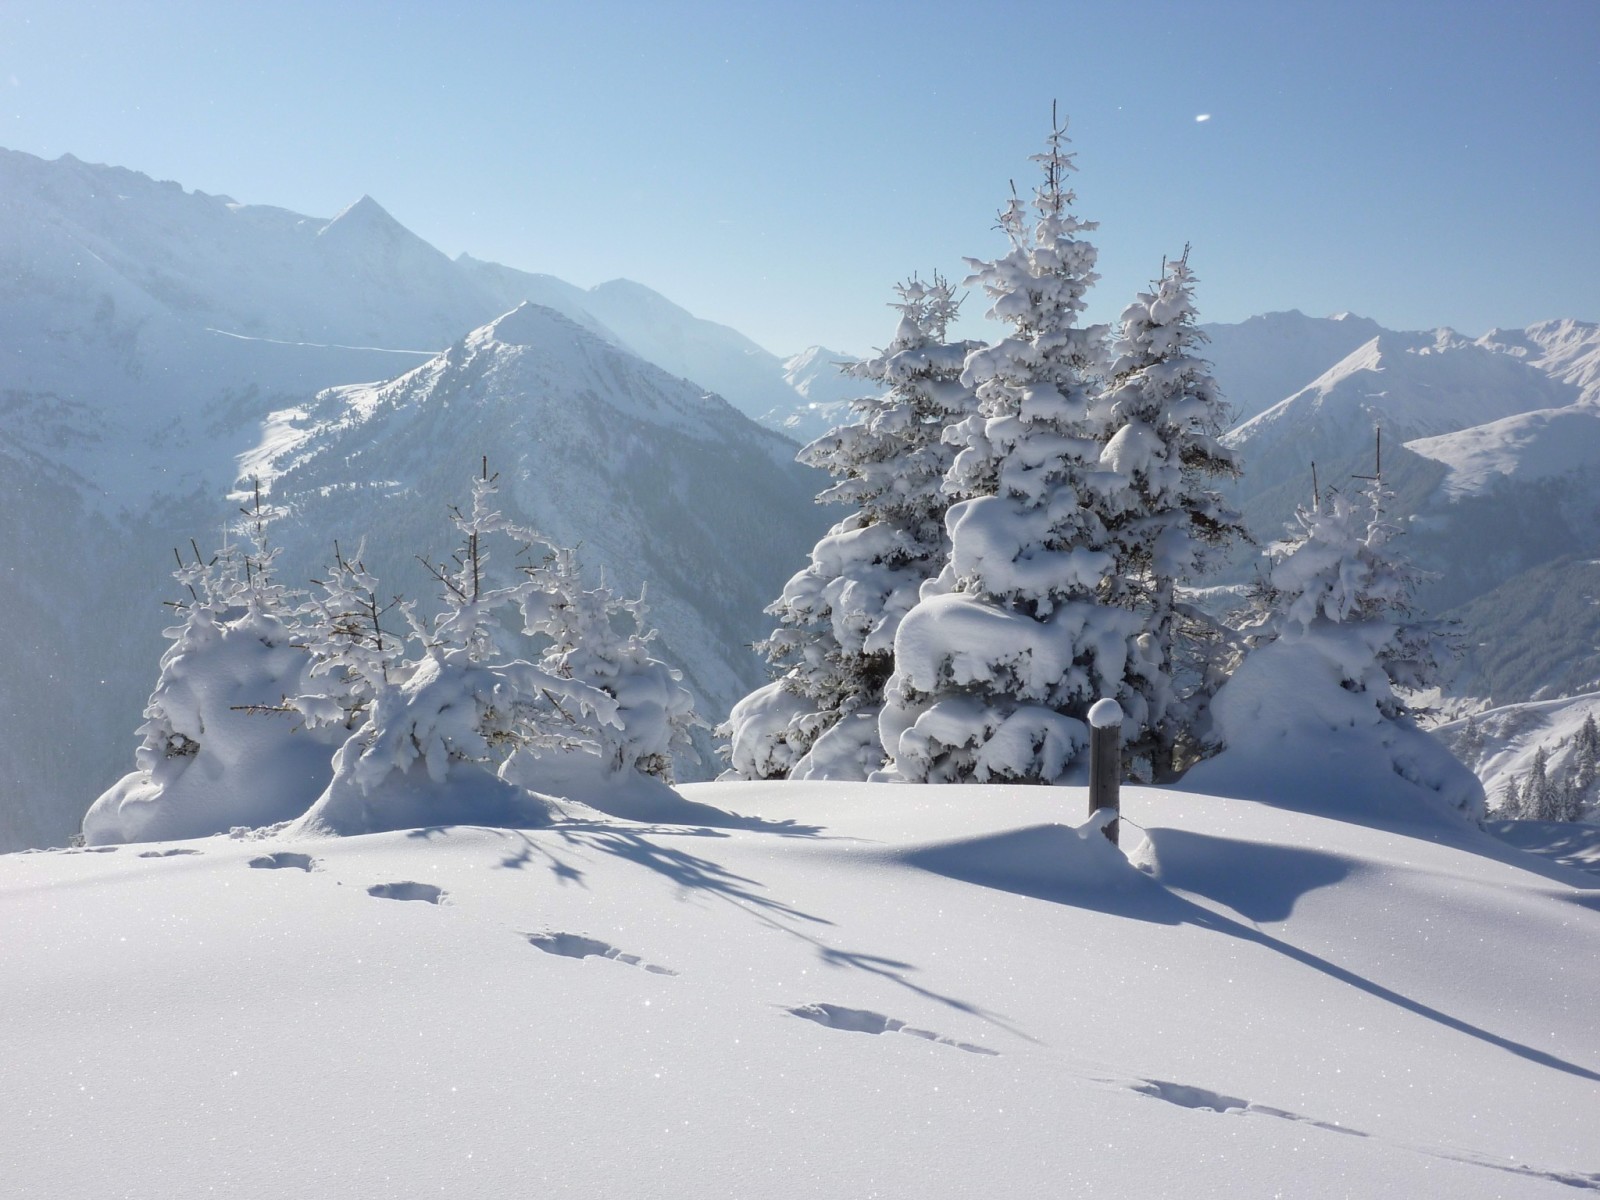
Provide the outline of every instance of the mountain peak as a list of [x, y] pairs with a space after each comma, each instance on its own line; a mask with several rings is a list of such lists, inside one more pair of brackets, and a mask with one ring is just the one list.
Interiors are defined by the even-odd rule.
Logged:
[[343, 210], [324, 225], [318, 236], [333, 234], [337, 236], [347, 236], [353, 233], [379, 234], [392, 239], [401, 236], [409, 238], [415, 236], [400, 223], [369, 195], [363, 195], [360, 199]]
[[468, 337], [513, 346], [532, 346], [547, 342], [553, 333], [565, 331], [570, 337], [578, 335], [579, 327], [555, 310], [525, 301]]

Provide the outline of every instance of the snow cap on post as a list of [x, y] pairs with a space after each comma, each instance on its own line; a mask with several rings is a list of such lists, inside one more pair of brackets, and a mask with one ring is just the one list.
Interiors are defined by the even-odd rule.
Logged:
[[1102, 698], [1091, 707], [1088, 714], [1088, 722], [1091, 727], [1098, 729], [1120, 726], [1124, 718], [1123, 712], [1117, 701], [1111, 698]]

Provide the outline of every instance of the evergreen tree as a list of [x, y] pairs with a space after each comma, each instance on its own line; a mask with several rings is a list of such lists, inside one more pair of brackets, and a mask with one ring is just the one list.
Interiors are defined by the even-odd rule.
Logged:
[[959, 380], [969, 344], [944, 342], [959, 305], [951, 286], [936, 273], [929, 284], [914, 278], [896, 287], [900, 320], [893, 340], [880, 355], [847, 368], [850, 374], [882, 386], [883, 392], [852, 402], [856, 420], [821, 437], [800, 451], [799, 460], [829, 473], [837, 481], [818, 496], [818, 502], [852, 505], [854, 510], [819, 541], [808, 565], [789, 580], [780, 597], [767, 611], [779, 619], [779, 627], [760, 647], [783, 673], [779, 679], [741, 701], [720, 733], [730, 738], [729, 754], [734, 773], [750, 778], [864, 779], [884, 763], [877, 725], [884, 684], [891, 671], [894, 636], [905, 613], [916, 603], [923, 583], [943, 569], [950, 548], [943, 521], [949, 502], [941, 486], [955, 451], [941, 440], [947, 426], [973, 410], [976, 401]]
[[206, 836], [239, 825], [260, 825], [293, 818], [327, 781], [335, 735], [307, 728], [293, 700], [303, 691], [311, 664], [295, 594], [275, 578], [277, 551], [268, 541], [272, 512], [257, 490], [228, 543], [208, 561], [191, 541], [192, 562], [180, 558], [176, 576], [185, 598], [173, 604], [182, 620], [163, 632], [172, 642], [160, 660], [160, 675], [146, 707], [133, 771], [96, 800], [84, 820], [84, 837], [91, 844]]
[[1104, 368], [1104, 326], [1079, 327], [1097, 251], [1083, 235], [1096, 227], [1074, 215], [1067, 177], [1074, 168], [1064, 126], [1056, 126], [1037, 161], [1045, 176], [1028, 205], [1015, 195], [998, 220], [1010, 249], [993, 261], [970, 260], [972, 277], [991, 300], [989, 315], [1012, 326], [1008, 336], [969, 355], [961, 378], [978, 396], [981, 411], [952, 427], [948, 435], [959, 449], [946, 480], [951, 557], [945, 570], [901, 624], [879, 729], [896, 778], [917, 781], [1056, 781], [1088, 743], [1083, 714], [1102, 695], [1120, 700], [1134, 728], [1145, 724], [1146, 705], [1127, 679], [1156, 674], [1160, 664], [1135, 643], [1143, 625], [1133, 612], [1104, 605], [1100, 598], [1116, 562], [1089, 477], [1099, 469], [1100, 446], [1091, 411], [1091, 389]]
[[1226, 407], [1200, 351], [1206, 337], [1197, 324], [1187, 247], [1182, 257], [1165, 265], [1160, 281], [1125, 309], [1112, 351], [1111, 379], [1100, 401], [1108, 435], [1097, 480], [1103, 491], [1117, 567], [1111, 579], [1110, 597], [1140, 613], [1153, 644], [1156, 672], [1130, 680], [1148, 704], [1147, 730], [1130, 748], [1169, 766], [1175, 743], [1194, 728], [1207, 686], [1194, 641], [1213, 623], [1179, 599], [1179, 585], [1193, 582], [1235, 541], [1245, 535], [1240, 516], [1226, 505], [1212, 484], [1239, 475], [1238, 457], [1218, 440], [1229, 419]]
[[[559, 548], [528, 574], [537, 586], [521, 597], [525, 633], [549, 639], [539, 665], [554, 676], [596, 689], [615, 702], [615, 720], [592, 722], [581, 742], [612, 776], [636, 770], [671, 784], [674, 752], [692, 755], [691, 730], [700, 723], [694, 713], [692, 696], [681, 684], [681, 674], [649, 653], [656, 632], [647, 625], [644, 594], [633, 600], [617, 599], [602, 578], [598, 588], [585, 589], [573, 549]], [[552, 700], [575, 727], [582, 723], [565, 706]]]
[[1522, 802], [1520, 789], [1515, 775], [1508, 775], [1501, 801], [1496, 814], [1502, 819], [1509, 820], [1521, 819], [1522, 813]]
[[368, 719], [342, 749], [331, 791], [347, 808], [396, 772], [406, 775], [419, 762], [435, 785], [457, 771], [494, 773], [517, 749], [555, 751], [572, 748], [571, 721], [616, 723], [617, 700], [585, 682], [559, 675], [523, 657], [524, 645], [508, 614], [540, 589], [540, 581], [502, 569], [497, 584], [490, 570], [494, 544], [510, 544], [514, 556], [542, 538], [506, 518], [495, 506], [498, 487], [485, 462], [481, 474], [473, 480], [470, 509], [450, 511], [461, 541], [448, 562], [423, 561], [442, 588], [443, 609], [430, 626], [405, 607], [411, 639], [421, 650], [375, 678], [369, 673], [364, 682], [373, 692]]
[[1575, 745], [1573, 780], [1575, 796], [1573, 815], [1568, 819], [1579, 820], [1592, 799], [1597, 777], [1600, 773], [1600, 728], [1597, 728], [1593, 713], [1588, 713], [1580, 729]]
[[1343, 684], [1348, 690], [1369, 693], [1385, 717], [1405, 716], [1411, 711], [1397, 688], [1416, 692], [1442, 683], [1457, 644], [1451, 628], [1416, 616], [1412, 597], [1422, 575], [1392, 545], [1398, 531], [1382, 511], [1387, 497], [1380, 480], [1373, 480], [1358, 503], [1331, 489], [1313, 508], [1297, 510], [1290, 537], [1268, 548], [1272, 563], [1268, 577], [1258, 583], [1255, 600], [1266, 614], [1257, 638], [1298, 637], [1344, 631], [1340, 649]]
[[1482, 728], [1477, 722], [1475, 716], [1469, 716], [1456, 741], [1454, 751], [1462, 763], [1470, 768], [1475, 768], [1481, 756], [1485, 742]]
[[407, 641], [402, 631], [383, 628], [384, 617], [398, 606], [404, 615], [401, 630], [415, 622], [408, 604], [397, 597], [385, 604], [379, 597], [379, 581], [365, 568], [360, 548], [353, 559], [346, 557], [335, 542], [333, 565], [312, 582], [316, 587], [301, 609], [303, 635], [311, 660], [306, 691], [295, 698], [294, 705], [312, 725], [336, 725], [352, 731], [361, 724], [379, 691], [403, 678]]
[[1532, 765], [1522, 791], [1521, 808], [1527, 819], [1542, 821], [1559, 820], [1559, 792], [1547, 776], [1548, 756], [1542, 745], [1536, 749]]

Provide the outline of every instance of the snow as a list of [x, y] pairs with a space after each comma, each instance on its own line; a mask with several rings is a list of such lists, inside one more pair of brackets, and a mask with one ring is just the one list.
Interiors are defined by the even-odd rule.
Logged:
[[1418, 807], [1404, 829], [1191, 790], [1123, 789], [1124, 858], [1087, 823], [1083, 789], [783, 783], [686, 786], [687, 824], [632, 824], [567, 802], [546, 829], [440, 825], [344, 839], [215, 838], [106, 852], [52, 851], [0, 857], [0, 1052], [11, 1085], [0, 1091], [9, 1196], [362, 1195], [746, 1196], [1552, 1196], [1600, 1186], [1592, 1117], [1600, 1091], [1600, 1040], [1588, 1002], [1600, 986], [1596, 879], [1504, 846], [1457, 819]]
[[1509, 780], [1526, 781], [1538, 749], [1545, 749], [1551, 774], [1566, 774], [1576, 768], [1576, 741], [1586, 719], [1600, 720], [1600, 693], [1593, 692], [1555, 699], [1512, 704], [1489, 709], [1437, 726], [1436, 735], [1447, 743], [1456, 744], [1467, 729], [1469, 719], [1482, 738], [1481, 747], [1467, 760], [1482, 781], [1491, 803], [1503, 799]]
[[1104, 698], [1097, 701], [1090, 707], [1087, 717], [1088, 724], [1093, 728], [1100, 729], [1119, 726], [1124, 719], [1121, 707], [1114, 699]]
[[1232, 429], [1224, 441], [1245, 453], [1249, 462], [1275, 454], [1294, 454], [1313, 432], [1370, 439], [1375, 421], [1403, 440], [1440, 436], [1535, 410], [1565, 406], [1579, 399], [1578, 389], [1519, 358], [1442, 329], [1425, 333], [1380, 332], [1299, 391]]
[[1452, 433], [1406, 442], [1407, 449], [1446, 465], [1450, 471], [1442, 486], [1449, 498], [1485, 493], [1502, 480], [1524, 483], [1567, 476], [1586, 478], [1600, 459], [1600, 410], [1586, 404], [1519, 414]]

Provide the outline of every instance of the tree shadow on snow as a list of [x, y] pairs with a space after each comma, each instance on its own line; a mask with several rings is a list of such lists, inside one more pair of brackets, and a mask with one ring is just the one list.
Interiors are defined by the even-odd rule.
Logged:
[[1347, 858], [1299, 847], [1262, 844], [1171, 828], [1157, 828], [1146, 831], [1158, 865], [1154, 876], [1165, 887], [1198, 895], [1223, 905], [1253, 922], [1278, 922], [1290, 916], [1299, 899], [1311, 891], [1340, 882], [1354, 870], [1355, 863]]
[[670, 839], [689, 837], [722, 839], [732, 836], [726, 831], [707, 827], [661, 826], [629, 826], [569, 821], [533, 833], [513, 830], [492, 830], [521, 843], [516, 853], [501, 861], [501, 866], [516, 870], [541, 859], [564, 881], [583, 883], [583, 873], [546, 844], [557, 838], [576, 858], [598, 853], [620, 858], [658, 874], [681, 889], [733, 905], [744, 914], [811, 947], [826, 967], [859, 971], [885, 979], [915, 995], [986, 1022], [1030, 1041], [1036, 1041], [997, 1014], [975, 1003], [936, 990], [913, 979], [917, 966], [895, 958], [838, 947], [827, 942], [822, 931], [836, 926], [833, 921], [772, 896], [760, 881], [741, 875], [708, 858], [665, 843]]
[[[1171, 830], [1155, 830], [1151, 839], [1174, 850], [1175, 870], [1168, 870], [1168, 855], [1162, 854], [1162, 882], [1128, 864], [1109, 843], [1086, 854], [1075, 830], [1064, 827], [1041, 828], [921, 849], [902, 856], [909, 865], [967, 883], [1124, 918], [1171, 926], [1191, 925], [1270, 950], [1339, 982], [1428, 1020], [1539, 1065], [1600, 1083], [1600, 1073], [1469, 1023], [1245, 923], [1210, 910], [1164, 886], [1179, 886], [1228, 906], [1251, 920], [1272, 920], [1288, 914], [1301, 894], [1340, 879], [1351, 869], [1343, 859], [1314, 852], [1252, 845]], [[1013, 862], [1015, 847], [997, 843], [1025, 832], [1033, 843], [1060, 842], [1058, 846], [1041, 845]], [[1268, 879], [1254, 880], [1243, 867], [1229, 880], [1224, 865], [1241, 866], [1239, 856], [1267, 872]], [[1280, 871], [1266, 861], [1288, 853], [1296, 866]], [[1295, 882], [1295, 869], [1310, 871], [1306, 882]], [[1053, 870], [1038, 867], [1046, 857], [1055, 860]], [[1211, 869], [1201, 869], [1210, 860], [1217, 860]]]

